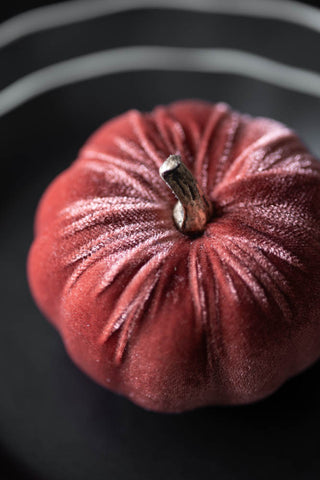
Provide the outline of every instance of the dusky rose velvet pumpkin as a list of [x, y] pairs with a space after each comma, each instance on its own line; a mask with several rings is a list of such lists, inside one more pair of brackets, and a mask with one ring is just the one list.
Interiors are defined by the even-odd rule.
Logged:
[[[81, 369], [102, 385], [129, 398], [145, 408], [166, 412], [178, 412], [206, 405], [248, 403], [262, 398], [274, 391], [287, 379], [313, 363], [320, 356], [320, 166], [292, 131], [276, 121], [239, 114], [224, 104], [211, 104], [200, 101], [180, 101], [164, 107], [157, 107], [150, 113], [130, 111], [103, 125], [87, 142], [72, 165], [55, 179], [43, 196], [36, 215], [35, 238], [28, 258], [28, 273], [31, 289], [39, 307], [60, 332], [70, 356]], [[160, 176], [159, 169], [170, 155], [179, 155], [210, 203], [210, 213], [202, 232], [195, 235], [178, 230], [173, 217], [176, 198]]]

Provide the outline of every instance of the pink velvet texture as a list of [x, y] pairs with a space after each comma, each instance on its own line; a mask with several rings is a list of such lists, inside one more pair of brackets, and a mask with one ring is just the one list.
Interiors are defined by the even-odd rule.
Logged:
[[[28, 259], [28, 273], [31, 290], [40, 309], [57, 328], [72, 359], [87, 374], [102, 385], [129, 398], [145, 408], [163, 412], [179, 412], [206, 405], [250, 403], [269, 395], [287, 379], [313, 363], [320, 356], [320, 166], [292, 131], [276, 121], [239, 114], [224, 104], [214, 104], [192, 100], [157, 107], [150, 114], [132, 110], [104, 124], [84, 145], [76, 161], [53, 181], [41, 199], [35, 222], [35, 237]], [[178, 231], [171, 216], [176, 199], [159, 175], [159, 167], [170, 154], [179, 154], [213, 204], [213, 215], [202, 235], [193, 238]]]

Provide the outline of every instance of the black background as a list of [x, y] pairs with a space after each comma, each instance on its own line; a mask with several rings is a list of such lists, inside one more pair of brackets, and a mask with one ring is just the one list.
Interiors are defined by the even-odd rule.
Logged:
[[[309, 96], [291, 92], [240, 76], [160, 72], [140, 72], [102, 77], [56, 90], [31, 101], [0, 119], [1, 194], [1, 277], [0, 373], [1, 377], [0, 418], [0, 441], [2, 452], [0, 478], [79, 480], [86, 479], [199, 479], [318, 479], [320, 475], [319, 436], [320, 426], [320, 363], [286, 384], [273, 396], [255, 405], [231, 408], [207, 408], [181, 415], [163, 415], [147, 412], [96, 385], [77, 370], [68, 358], [58, 335], [44, 319], [30, 298], [25, 275], [25, 261], [32, 238], [32, 225], [35, 208], [42, 192], [57, 173], [68, 166], [89, 134], [104, 121], [130, 108], [149, 109], [155, 105], [180, 98], [197, 97], [213, 101], [224, 100], [240, 111], [277, 118], [293, 127], [316, 155], [320, 157], [320, 101]], [[145, 44], [239, 48], [305, 68], [320, 71], [319, 34], [303, 28], [281, 22], [185, 12], [141, 10], [119, 14], [34, 35], [0, 50], [0, 87], [4, 87], [19, 77], [50, 64], [79, 55], [118, 46]], [[27, 1], [20, 5], [13, 1], [0, 6], [0, 19], [4, 20], [14, 14], [47, 3], [42, 1]]]

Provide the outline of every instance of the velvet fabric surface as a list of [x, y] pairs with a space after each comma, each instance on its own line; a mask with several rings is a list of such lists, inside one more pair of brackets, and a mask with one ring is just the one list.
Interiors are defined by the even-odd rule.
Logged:
[[[35, 221], [35, 239], [29, 254], [28, 273], [31, 290], [39, 307], [60, 332], [68, 352], [76, 364], [97, 382], [148, 409], [166, 412], [178, 412], [206, 405], [248, 403], [269, 395], [287, 379], [313, 363], [320, 356], [320, 166], [292, 131], [276, 121], [239, 114], [224, 104], [213, 104], [197, 101], [182, 101], [144, 113], [130, 111], [103, 125], [88, 141], [79, 153], [78, 159], [49, 186], [40, 203]], [[159, 167], [170, 154], [179, 154], [213, 204], [214, 213], [203, 234], [194, 239], [179, 232], [173, 223], [172, 212], [176, 199], [159, 175]]]

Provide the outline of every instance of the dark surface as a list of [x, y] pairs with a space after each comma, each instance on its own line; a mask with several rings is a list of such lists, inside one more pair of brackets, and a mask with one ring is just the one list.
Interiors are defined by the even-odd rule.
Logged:
[[[143, 72], [105, 77], [60, 89], [42, 96], [0, 119], [1, 145], [1, 244], [0, 249], [2, 318], [0, 336], [0, 368], [2, 384], [0, 400], [0, 441], [3, 453], [1, 478], [60, 480], [137, 479], [249, 479], [318, 479], [320, 474], [318, 435], [320, 428], [320, 363], [290, 381], [269, 399], [251, 406], [232, 408], [208, 408], [181, 415], [163, 415], [147, 412], [97, 386], [76, 369], [68, 358], [58, 335], [38, 311], [29, 294], [25, 273], [26, 256], [32, 239], [33, 216], [39, 197], [54, 176], [68, 166], [89, 134], [105, 120], [130, 108], [150, 109], [156, 104], [188, 97], [198, 97], [212, 101], [223, 100], [242, 111], [276, 118], [295, 128], [313, 152], [320, 156], [319, 114], [320, 100], [240, 77], [224, 75]], [[208, 46], [227, 46], [244, 49], [313, 70], [320, 70], [319, 35], [308, 30], [279, 22], [187, 13], [142, 11], [118, 15], [33, 36], [0, 51], [0, 82], [3, 87], [20, 76], [51, 63], [96, 50], [128, 44], [148, 44]]]

